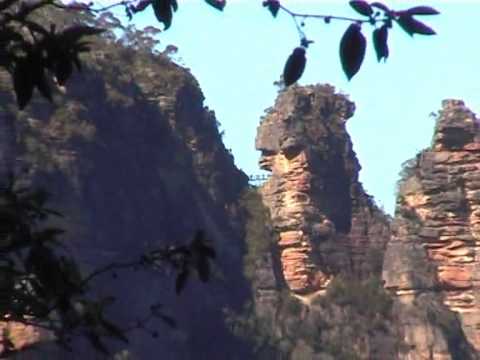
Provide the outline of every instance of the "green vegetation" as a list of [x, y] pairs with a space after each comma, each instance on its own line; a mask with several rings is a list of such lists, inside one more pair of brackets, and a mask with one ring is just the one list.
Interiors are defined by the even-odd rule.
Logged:
[[419, 157], [422, 153], [420, 151], [416, 156], [402, 163], [400, 172], [399, 173], [399, 180], [397, 181], [396, 188], [396, 194], [397, 196], [402, 193], [403, 193], [402, 188], [410, 178], [412, 178], [416, 173], [418, 166]]
[[356, 279], [351, 279], [341, 275], [335, 278], [329, 286], [325, 297], [318, 298], [319, 301], [325, 303], [332, 303], [344, 307], [351, 307], [356, 313], [370, 318], [374, 318], [378, 315], [383, 317], [387, 317], [391, 311], [392, 301], [391, 296], [383, 289], [383, 281], [377, 277], [372, 277], [364, 281], [360, 281]]
[[393, 322], [392, 308], [393, 302], [391, 297], [383, 288], [382, 283], [378, 277], [372, 277], [363, 281], [339, 275], [330, 285], [325, 295], [317, 297], [309, 309], [288, 291], [279, 292], [277, 305], [272, 310], [275, 314], [273, 318], [267, 316], [263, 313], [257, 313], [254, 304], [247, 306], [242, 314], [229, 317], [231, 328], [236, 335], [247, 339], [253, 343], [257, 359], [312, 359], [314, 355], [325, 359], [346, 360], [364, 360], [371, 359], [373, 354], [379, 358], [394, 358], [392, 352], [399, 346], [400, 336], [396, 332]]

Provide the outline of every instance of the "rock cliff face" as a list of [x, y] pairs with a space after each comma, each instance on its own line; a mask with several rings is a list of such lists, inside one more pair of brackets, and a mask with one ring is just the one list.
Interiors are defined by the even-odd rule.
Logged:
[[[292, 87], [280, 93], [273, 108], [268, 110], [258, 129], [256, 146], [261, 152], [260, 166], [271, 173], [271, 177], [259, 190], [270, 217], [269, 225], [274, 229], [275, 236], [269, 238], [268, 246], [263, 246], [263, 254], [256, 245], [257, 258], [255, 276], [252, 282], [255, 292], [253, 321], [251, 313], [244, 316], [244, 323], [257, 323], [256, 328], [250, 330], [260, 352], [256, 354], [258, 359], [389, 359], [399, 351], [399, 339], [392, 315], [390, 297], [383, 289], [380, 278], [385, 247], [390, 237], [390, 220], [365, 192], [358, 178], [360, 167], [345, 126], [346, 121], [353, 115], [354, 105], [346, 96], [334, 92], [333, 86]], [[248, 252], [252, 248], [247, 236]]]
[[[113, 317], [120, 327], [129, 327], [140, 316], [145, 315], [152, 304], [160, 302], [167, 313], [178, 322], [178, 329], [171, 330], [160, 320], [149, 325], [161, 334], [156, 340], [146, 332], [133, 332], [128, 350], [133, 358], [146, 359], [245, 359], [250, 357], [242, 341], [233, 337], [225, 326], [223, 309], [240, 307], [249, 295], [249, 287], [242, 274], [243, 240], [243, 226], [237, 201], [247, 184], [247, 177], [233, 165], [233, 158], [222, 143], [214, 113], [203, 106], [203, 96], [197, 83], [188, 71], [176, 65], [165, 56], [125, 48], [102, 40], [85, 62], [85, 69], [68, 83], [64, 95], [55, 94], [55, 104], [49, 104], [36, 97], [25, 112], [17, 112], [11, 94], [8, 81], [3, 83], [1, 96], [2, 110], [14, 118], [17, 130], [16, 153], [11, 154], [24, 183], [45, 187], [52, 195], [53, 206], [66, 215], [66, 222], [57, 225], [67, 229], [66, 246], [81, 263], [86, 272], [108, 263], [136, 258], [144, 251], [160, 246], [190, 242], [196, 229], [204, 229], [218, 253], [214, 279], [205, 286], [193, 278], [180, 296], [175, 296], [174, 277], [159, 273], [121, 272], [117, 281], [106, 275], [93, 286], [100, 294], [117, 296]], [[96, 355], [79, 347], [69, 358], [93, 359]], [[42, 352], [32, 351], [29, 358], [44, 358]], [[63, 359], [68, 355], [60, 354], [47, 357]], [[121, 351], [114, 342], [113, 349]]]
[[[260, 166], [273, 174], [261, 189], [264, 203], [270, 210], [272, 224], [278, 235], [275, 246], [284, 282], [309, 310], [293, 313], [287, 299], [277, 296], [269, 306], [278, 306], [274, 328], [285, 338], [292, 338], [291, 354], [301, 353], [311, 358], [326, 356], [324, 349], [334, 347], [328, 354], [340, 356], [342, 349], [350, 348], [360, 359], [477, 359], [479, 347], [478, 242], [480, 219], [480, 179], [477, 173], [480, 168], [480, 151], [479, 120], [459, 101], [445, 101], [438, 120], [432, 146], [407, 163], [399, 187], [398, 205], [391, 235], [388, 219], [373, 204], [358, 181], [359, 166], [344, 124], [353, 114], [354, 105], [327, 85], [302, 88], [294, 87], [280, 94], [274, 107], [268, 111], [258, 130], [257, 148], [262, 151]], [[379, 291], [374, 296], [356, 283], [337, 281], [338, 274], [357, 277], [359, 284], [371, 274], [379, 274], [382, 270], [386, 288], [393, 296], [393, 303]], [[309, 338], [318, 331], [308, 326], [308, 322], [323, 323], [326, 328], [318, 334], [316, 340]], [[256, 300], [262, 310], [270, 298], [257, 293]], [[352, 338], [348, 330], [356, 327], [356, 333], [370, 333], [367, 337]], [[378, 317], [368, 318], [363, 308], [373, 306]], [[372, 321], [381, 323], [377, 327], [365, 328], [358, 324]], [[378, 341], [379, 326], [390, 329]], [[342, 333], [343, 345], [337, 349], [338, 332]], [[364, 292], [359, 299], [348, 291]], [[349, 314], [348, 323], [341, 325], [345, 313]], [[362, 306], [362, 296], [371, 298]], [[316, 348], [316, 341], [323, 341], [322, 346]]]
[[[259, 126], [256, 146], [261, 152], [260, 166], [271, 173], [270, 179], [258, 190], [247, 188], [247, 177], [234, 166], [233, 159], [222, 143], [214, 113], [203, 106], [203, 94], [191, 74], [165, 57], [117, 46], [111, 41], [101, 41], [87, 60], [85, 72], [76, 76], [51, 105], [36, 99], [25, 112], [16, 112], [8, 80], [0, 78], [1, 117], [9, 119], [9, 134], [0, 131], [1, 150], [0, 167], [13, 166], [26, 185], [43, 186], [53, 194], [53, 205], [68, 217], [60, 226], [67, 230], [66, 246], [88, 270], [111, 262], [128, 260], [155, 246], [189, 241], [195, 230], [204, 229], [218, 253], [214, 279], [205, 286], [192, 279], [181, 296], [174, 296], [172, 276], [155, 274], [122, 273], [119, 280], [99, 279], [95, 289], [102, 295], [117, 294], [118, 300], [113, 312], [116, 322], [126, 327], [158, 300], [178, 323], [178, 329], [167, 329], [162, 321], [150, 324], [162, 334], [158, 340], [143, 333], [132, 334], [129, 349], [114, 348], [117, 354], [127, 349], [131, 359], [255, 359], [379, 359], [424, 360], [477, 359], [480, 348], [479, 242], [480, 238], [480, 121], [459, 101], [446, 101], [438, 119], [432, 146], [410, 161], [402, 177], [392, 235], [390, 218], [377, 208], [358, 180], [360, 167], [344, 124], [354, 113], [354, 104], [329, 86], [291, 87], [280, 95]], [[248, 344], [232, 332], [224, 316], [228, 312], [242, 315], [256, 345]], [[38, 331], [13, 324], [10, 332], [17, 348], [31, 345], [43, 336]], [[23, 359], [66, 359], [66, 355], [56, 348], [24, 352]], [[97, 355], [80, 348], [67, 358], [90, 359]], [[248, 315], [242, 314], [246, 300], [251, 300], [254, 293]], [[378, 278], [382, 272], [387, 294]]]
[[358, 180], [360, 167], [345, 127], [346, 121], [353, 115], [354, 104], [344, 96], [336, 93], [331, 86], [312, 86], [303, 88], [294, 87], [280, 94], [275, 104], [262, 121], [258, 129], [256, 148], [262, 152], [259, 166], [273, 174], [261, 189], [265, 205], [269, 208], [273, 225], [279, 235], [278, 244], [284, 279], [291, 291], [302, 296], [325, 290], [333, 275], [341, 272], [362, 274], [373, 271], [367, 257], [377, 251], [381, 260], [385, 245], [389, 238], [389, 220], [376, 208]]
[[480, 291], [479, 285], [480, 195], [480, 150], [479, 119], [459, 100], [445, 100], [439, 114], [431, 147], [421, 152], [405, 166], [399, 188], [393, 235], [386, 252], [384, 270], [385, 286], [396, 294], [398, 308], [406, 342], [412, 348], [400, 358], [411, 359], [465, 359], [477, 357], [472, 350], [480, 351]]

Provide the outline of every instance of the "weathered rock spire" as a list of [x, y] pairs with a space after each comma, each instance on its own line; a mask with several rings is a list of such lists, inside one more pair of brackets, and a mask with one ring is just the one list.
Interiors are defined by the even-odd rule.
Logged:
[[[431, 147], [418, 154], [404, 170], [404, 177], [400, 182], [394, 226], [394, 233], [385, 254], [384, 275], [386, 286], [394, 291], [404, 306], [404, 315], [416, 307], [416, 312], [423, 308], [427, 314], [431, 313], [431, 306], [436, 300], [443, 309], [437, 311], [438, 318], [450, 319], [444, 322], [452, 335], [456, 316], [459, 320], [466, 338], [476, 349], [480, 350], [480, 197], [480, 145], [479, 122], [474, 113], [458, 100], [445, 100], [438, 117]], [[406, 342], [414, 347], [417, 354], [431, 352], [434, 358], [455, 359], [448, 333], [441, 331], [435, 335], [434, 328], [443, 328], [431, 319], [424, 323], [408, 320], [409, 316], [403, 316]], [[427, 297], [432, 299], [429, 305], [423, 301]], [[423, 332], [422, 341], [416, 334]], [[461, 330], [458, 339], [463, 336]]]
[[[335, 93], [333, 86], [294, 87], [280, 94], [273, 109], [270, 110], [259, 126], [256, 146], [262, 153], [259, 166], [273, 174], [262, 189], [264, 202], [270, 210], [273, 224], [279, 235], [278, 244], [284, 279], [293, 293], [306, 295], [325, 289], [334, 274], [341, 272], [361, 271], [360, 267], [365, 265], [364, 257], [367, 248], [382, 248], [389, 235], [388, 222], [385, 217], [374, 218], [379, 213], [363, 190], [357, 178], [360, 167], [345, 127], [346, 121], [353, 115], [354, 105], [346, 96]], [[364, 246], [369, 242], [378, 244], [371, 246]]]

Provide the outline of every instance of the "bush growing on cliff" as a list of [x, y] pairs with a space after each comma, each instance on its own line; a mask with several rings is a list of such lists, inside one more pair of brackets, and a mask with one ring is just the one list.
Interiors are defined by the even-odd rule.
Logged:
[[392, 305], [392, 299], [388, 293], [383, 289], [383, 282], [379, 277], [373, 276], [363, 282], [343, 276], [337, 276], [328, 287], [325, 298], [319, 298], [320, 301], [330, 302], [342, 306], [350, 306], [358, 313], [372, 318], [378, 315], [386, 318], [390, 314]]
[[[312, 328], [312, 335], [306, 337], [307, 343], [314, 348], [316, 352], [325, 352], [337, 359], [366, 359], [375, 351], [379, 352], [386, 351], [380, 346], [384, 343], [395, 343], [397, 336], [392, 326], [392, 308], [393, 302], [390, 296], [384, 289], [381, 279], [377, 276], [373, 276], [363, 281], [343, 275], [339, 275], [330, 284], [325, 295], [314, 300], [310, 311], [316, 318], [315, 323], [320, 324], [316, 330]], [[387, 350], [396, 346], [386, 346]], [[385, 354], [383, 358], [390, 358]]]
[[399, 179], [397, 183], [397, 193], [399, 188], [406, 180], [407, 180], [414, 175], [416, 170], [418, 166], [418, 160], [417, 156], [414, 157], [406, 161], [401, 164], [401, 169], [399, 173]]

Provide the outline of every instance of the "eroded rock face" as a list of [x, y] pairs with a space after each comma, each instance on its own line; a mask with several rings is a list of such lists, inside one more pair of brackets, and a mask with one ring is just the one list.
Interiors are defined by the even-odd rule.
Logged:
[[[46, 330], [17, 322], [0, 322], [0, 333], [6, 338], [0, 344], [0, 355], [11, 351], [19, 351], [44, 341], [51, 340], [52, 336]], [[6, 343], [10, 341], [10, 345]]]
[[269, 171], [273, 174], [262, 188], [264, 202], [270, 210], [273, 224], [279, 235], [278, 243], [284, 279], [292, 292], [305, 295], [324, 290], [332, 278], [333, 274], [344, 271], [371, 271], [371, 265], [366, 262], [367, 249], [380, 250], [380, 255], [389, 236], [388, 220], [373, 204], [358, 181], [360, 167], [345, 127], [346, 121], [353, 115], [354, 104], [344, 96], [335, 93], [332, 86], [294, 87], [280, 94], [273, 108], [268, 113], [259, 126], [255, 147], [263, 153], [259, 162], [262, 169]]
[[[67, 216], [59, 226], [67, 231], [65, 243], [85, 272], [115, 262], [136, 259], [144, 252], [159, 247], [190, 242], [196, 229], [203, 229], [217, 251], [218, 258], [215, 264], [221, 276], [210, 281], [207, 286], [195, 280], [189, 282], [180, 297], [175, 294], [173, 274], [126, 271], [119, 275], [119, 282], [106, 275], [91, 286], [93, 292], [115, 296], [117, 300], [111, 309], [111, 319], [121, 328], [127, 328], [134, 320], [147, 313], [152, 304], [161, 302], [178, 324], [178, 329], [169, 329], [158, 319], [150, 325], [162, 335], [157, 339], [142, 331], [130, 333], [128, 350], [131, 358], [154, 359], [161, 357], [172, 359], [249, 359], [249, 349], [241, 340], [234, 337], [226, 326], [224, 309], [239, 309], [251, 294], [242, 272], [243, 240], [244, 226], [240, 218], [238, 200], [243, 190], [248, 184], [248, 178], [233, 164], [233, 158], [222, 143], [214, 114], [203, 105], [203, 96], [193, 75], [164, 56], [153, 56], [106, 42], [92, 52], [88, 67], [80, 74], [75, 74], [66, 86], [66, 93], [53, 105], [37, 99], [23, 112], [10, 111], [18, 130], [17, 154], [11, 154], [17, 163], [29, 171], [19, 172], [26, 184], [47, 189], [52, 195], [52, 206]], [[56, 349], [60, 354], [50, 356], [41, 351], [33, 351], [24, 359], [92, 359], [97, 357], [95, 350], [78, 339], [72, 354]], [[3, 104], [12, 104], [11, 89], [0, 84], [0, 96]], [[113, 355], [127, 349], [112, 341], [107, 344]], [[14, 343], [30, 336], [27, 330], [13, 336]], [[97, 56], [103, 50], [104, 57]]]
[[[393, 235], [385, 254], [384, 275], [386, 287], [394, 291], [402, 308], [404, 326], [406, 342], [416, 348], [406, 353], [405, 358], [422, 358], [430, 353], [434, 359], [476, 358], [469, 349], [470, 343], [476, 350], [480, 350], [480, 299], [479, 276], [480, 272], [479, 255], [480, 227], [480, 146], [479, 121], [462, 101], [446, 100], [438, 118], [431, 148], [419, 153], [404, 170], [404, 177], [400, 183]], [[444, 318], [444, 328], [462, 328], [455, 344], [447, 331], [428, 315], [433, 303], [439, 310], [435, 319]], [[427, 316], [422, 322], [407, 314], [414, 308]], [[431, 298], [430, 305], [423, 306], [420, 299], [426, 296]], [[463, 348], [462, 357], [454, 355]]]

